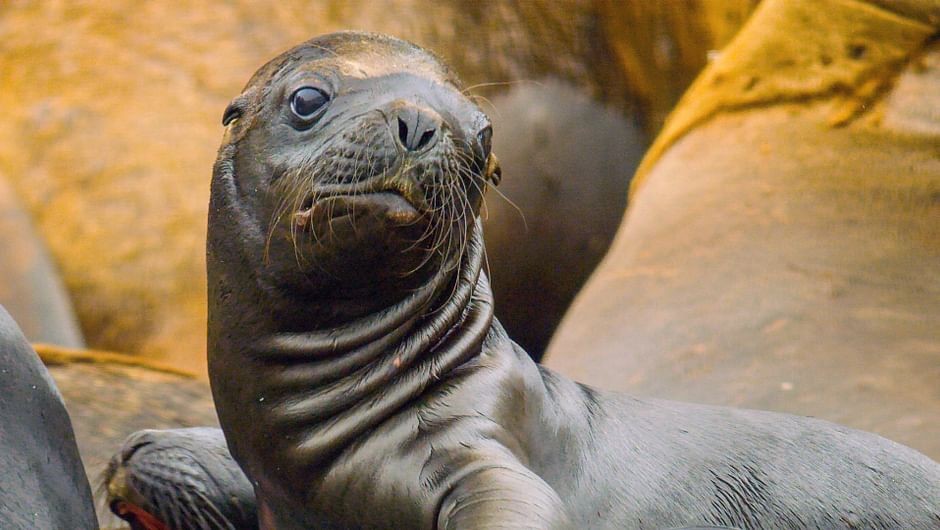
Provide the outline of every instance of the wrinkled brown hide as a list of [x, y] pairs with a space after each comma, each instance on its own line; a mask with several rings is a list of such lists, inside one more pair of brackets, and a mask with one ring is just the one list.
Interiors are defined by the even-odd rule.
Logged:
[[[722, 10], [727, 1], [696, 0], [674, 13], [656, 8], [657, 1], [636, 2], [641, 8], [623, 11], [632, 25], [657, 28], [640, 32], [611, 26], [619, 1], [601, 5], [586, 0], [469, 2], [403, 0], [379, 2], [337, 0], [269, 2], [213, 1], [185, 6], [125, 1], [85, 3], [34, 2], [5, 5], [0, 16], [0, 95], [0, 170], [7, 175], [61, 270], [90, 346], [139, 354], [203, 372], [205, 360], [205, 306], [204, 241], [209, 172], [221, 132], [220, 113], [258, 63], [313, 35], [348, 27], [389, 32], [435, 50], [451, 63], [468, 85], [557, 77], [629, 113], [641, 110], [650, 72], [665, 72], [687, 80], [705, 61], [705, 53], [717, 43], [703, 16]], [[638, 40], [656, 38], [665, 50], [689, 50], [652, 57], [650, 45], [629, 53]], [[489, 96], [507, 87], [475, 87], [472, 92]], [[657, 100], [658, 113], [672, 104], [672, 95]], [[689, 29], [673, 43], [670, 32]], [[697, 58], [691, 62], [674, 60], [678, 55]], [[526, 324], [506, 321], [510, 330]], [[633, 66], [624, 71], [626, 53]]]
[[898, 12], [850, 0], [766, 2], [719, 59], [692, 85], [634, 178], [634, 199], [609, 255], [574, 304], [549, 350], [547, 364], [581, 381], [645, 395], [793, 412], [821, 417], [884, 435], [940, 458], [940, 111], [940, 46], [931, 42], [940, 26], [937, 3], [886, 3]]

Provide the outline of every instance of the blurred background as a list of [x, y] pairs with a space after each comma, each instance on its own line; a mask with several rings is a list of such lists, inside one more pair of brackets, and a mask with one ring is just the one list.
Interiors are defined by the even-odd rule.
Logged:
[[[9, 205], [19, 203], [59, 271], [85, 344], [91, 347], [142, 355], [201, 373], [205, 370], [204, 238], [209, 176], [221, 133], [221, 112], [257, 68], [282, 50], [318, 34], [350, 28], [391, 33], [433, 50], [453, 66], [497, 124], [495, 142], [507, 174], [505, 194], [520, 207], [521, 214], [496, 196], [487, 201], [504, 229], [488, 239], [501, 253], [517, 247], [515, 262], [540, 249], [548, 238], [562, 259], [573, 258], [571, 278], [557, 288], [511, 280], [556, 264], [522, 263], [516, 269], [491, 263], [498, 294], [508, 300], [552, 293], [535, 311], [502, 316], [512, 330], [512, 320], [538, 319], [540, 330], [518, 330], [519, 341], [536, 354], [545, 348], [551, 329], [608, 244], [626, 203], [626, 184], [643, 151], [686, 86], [706, 63], [708, 53], [724, 44], [745, 19], [754, 2], [725, 0], [669, 2], [543, 1], [306, 1], [279, 2], [219, 1], [192, 3], [89, 2], [7, 2], [0, 9], [2, 91], [0, 105], [6, 118], [0, 128], [0, 173]], [[575, 184], [598, 211], [590, 222], [544, 239], [540, 234], [557, 231], [545, 209], [570, 207], [552, 196]], [[38, 315], [49, 308], [10, 308], [34, 340], [78, 345], [78, 334], [43, 325]], [[27, 298], [24, 289], [46, 289], [35, 282], [24, 285], [8, 284], [2, 300], [9, 306]], [[527, 186], [527, 182], [558, 182], [559, 190]], [[582, 214], [575, 204], [569, 213], [551, 212], [552, 219]]]
[[[589, 384], [646, 395], [816, 415], [883, 434], [940, 459], [940, 11], [934, 0], [492, 0], [469, 2], [454, 0], [325, 0], [161, 2], [11, 1], [0, 6], [0, 299], [48, 359], [72, 413], [83, 454], [94, 461], [109, 453], [123, 434], [138, 429], [214, 422], [206, 386], [204, 244], [210, 172], [222, 131], [221, 112], [260, 64], [311, 36], [342, 29], [376, 30], [410, 40], [443, 56], [494, 123], [494, 151], [503, 163], [503, 183], [486, 201], [486, 238], [497, 316], [533, 358]], [[92, 355], [91, 350], [117, 352], [144, 364]]]

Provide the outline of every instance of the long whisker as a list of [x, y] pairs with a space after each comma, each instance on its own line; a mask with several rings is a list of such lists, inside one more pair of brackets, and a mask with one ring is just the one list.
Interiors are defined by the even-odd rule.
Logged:
[[460, 92], [464, 95], [467, 95], [470, 91], [481, 88], [500, 86], [512, 86], [522, 84], [529, 84], [537, 86], [542, 86], [542, 83], [538, 81], [529, 79], [522, 79], [520, 80], [506, 81], [488, 82], [478, 83], [465, 88]]

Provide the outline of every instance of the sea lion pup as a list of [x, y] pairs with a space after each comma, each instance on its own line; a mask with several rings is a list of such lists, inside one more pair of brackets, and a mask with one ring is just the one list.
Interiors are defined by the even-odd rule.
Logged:
[[251, 484], [230, 455], [221, 430], [209, 427], [138, 431], [129, 436], [111, 460], [102, 478], [108, 506], [113, 513], [128, 523], [132, 530], [250, 530], [258, 528], [256, 504]]
[[215, 403], [231, 453], [255, 486], [262, 529], [330, 528], [654, 528], [712, 523], [755, 528], [936, 528], [940, 521], [940, 466], [919, 453], [879, 437], [821, 421], [779, 414], [635, 398], [585, 387], [538, 366], [507, 336], [495, 319], [483, 264], [483, 245], [478, 213], [485, 185], [498, 175], [486, 115], [462, 94], [457, 78], [429, 52], [389, 36], [347, 32], [318, 37], [286, 52], [261, 68], [223, 114], [227, 129], [213, 173], [207, 246], [209, 303], [209, 371]]

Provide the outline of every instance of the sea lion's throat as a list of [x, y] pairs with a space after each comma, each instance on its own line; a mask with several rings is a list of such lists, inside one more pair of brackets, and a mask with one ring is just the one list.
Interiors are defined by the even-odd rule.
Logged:
[[492, 301], [487, 280], [481, 272], [483, 249], [481, 226], [476, 222], [456, 273], [449, 275], [451, 281], [434, 280], [391, 308], [336, 329], [306, 333], [277, 334], [258, 344], [257, 356], [268, 368], [259, 400], [269, 432], [278, 433], [278, 453], [290, 460], [290, 464], [281, 467], [297, 472], [319, 466], [342, 450], [358, 437], [372, 429], [446, 376], [452, 370], [478, 354], [492, 322]]

